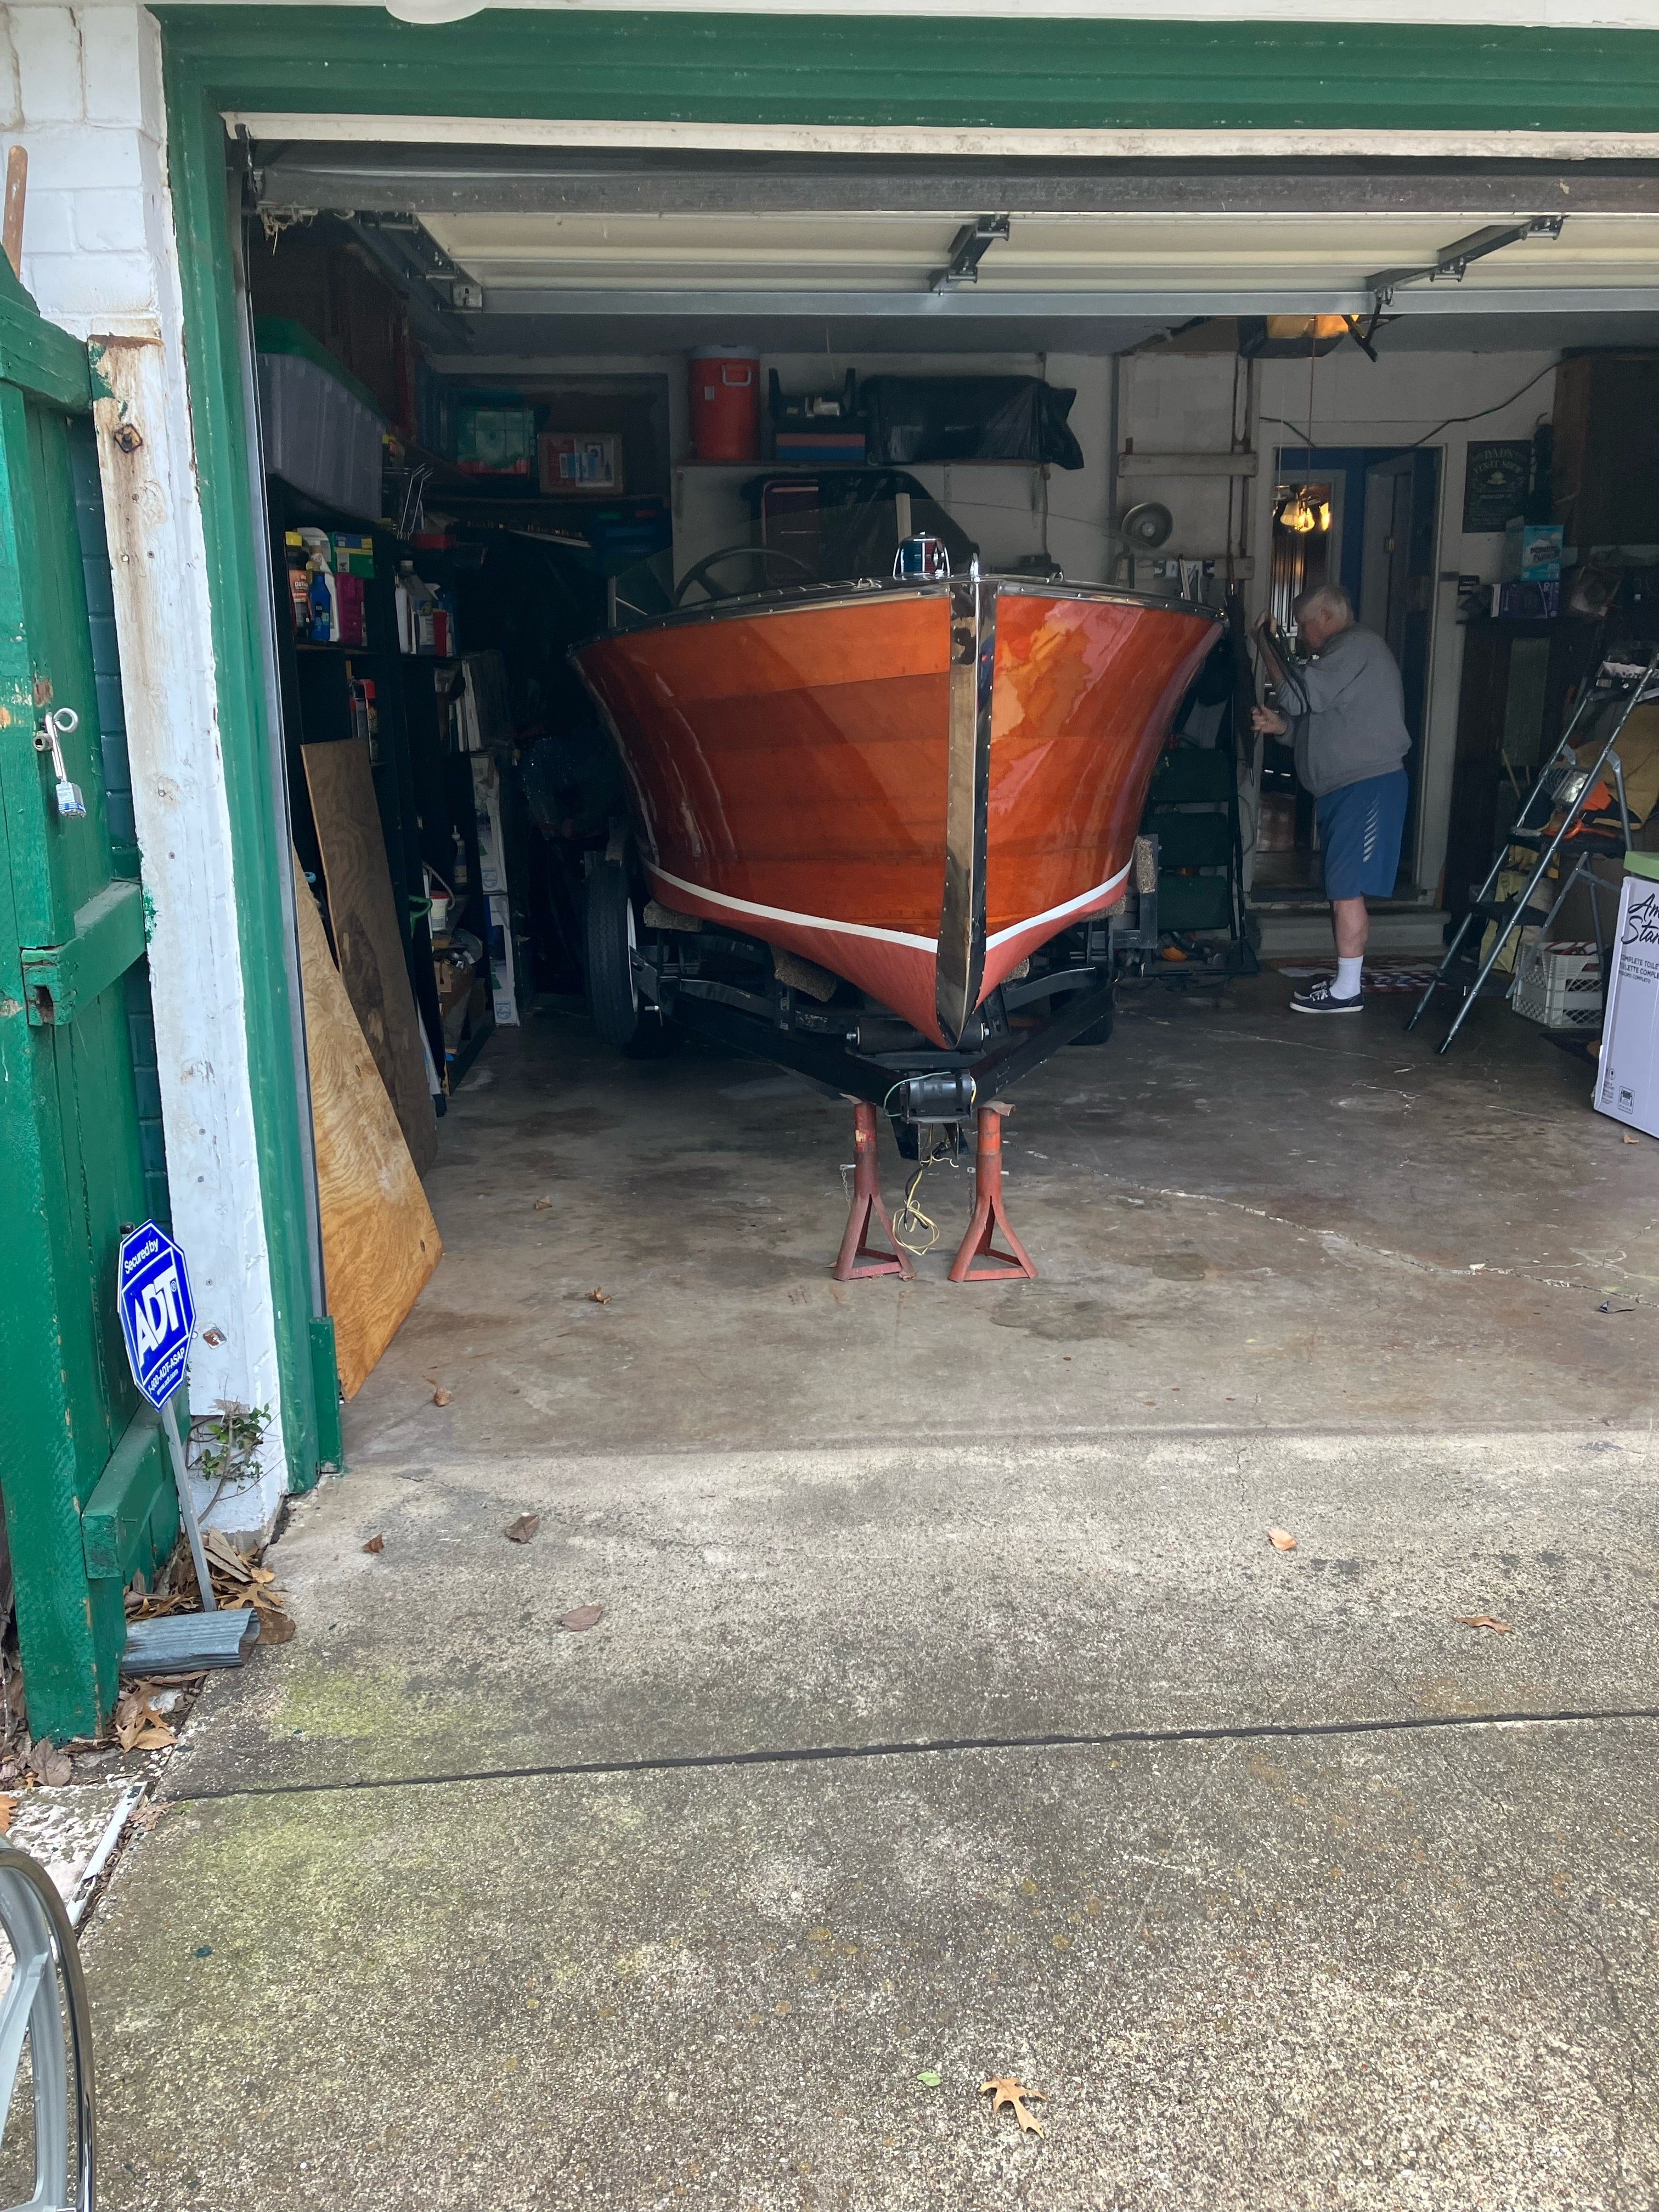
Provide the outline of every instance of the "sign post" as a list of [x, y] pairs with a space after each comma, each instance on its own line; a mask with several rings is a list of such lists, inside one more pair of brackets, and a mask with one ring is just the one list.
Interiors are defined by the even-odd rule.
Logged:
[[188, 1472], [173, 1401], [186, 1371], [195, 1316], [184, 1252], [152, 1221], [123, 1237], [118, 1257], [118, 1305], [130, 1364], [137, 1389], [159, 1412], [170, 1455], [181, 1519], [188, 1538], [204, 1612], [217, 1610], [189, 1484]]

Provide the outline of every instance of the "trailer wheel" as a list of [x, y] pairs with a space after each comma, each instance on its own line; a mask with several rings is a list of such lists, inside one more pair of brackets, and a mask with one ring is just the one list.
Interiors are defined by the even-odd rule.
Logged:
[[1101, 1018], [1068, 1041], [1070, 1045], [1079, 1047], [1104, 1045], [1109, 1042], [1115, 1030], [1115, 1006], [1109, 1008]]
[[634, 966], [638, 924], [627, 869], [607, 860], [593, 868], [587, 878], [586, 916], [586, 984], [590, 1012], [602, 1042], [631, 1058], [654, 1058], [672, 1051], [678, 1040], [656, 1010], [641, 1001]]

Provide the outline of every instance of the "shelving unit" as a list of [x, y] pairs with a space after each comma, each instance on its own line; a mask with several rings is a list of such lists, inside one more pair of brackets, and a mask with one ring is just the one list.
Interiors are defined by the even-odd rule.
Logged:
[[[274, 578], [279, 587], [276, 628], [292, 831], [301, 866], [313, 882], [322, 882], [321, 861], [301, 751], [302, 745], [340, 741], [354, 735], [347, 682], [359, 677], [374, 683], [378, 729], [371, 763], [394, 904], [403, 925], [403, 949], [415, 1000], [435, 1064], [454, 1085], [492, 1030], [487, 954], [473, 990], [483, 997], [459, 1027], [446, 1018], [437, 985], [424, 877], [428, 866], [448, 881], [453, 871], [453, 838], [459, 834], [469, 855], [471, 893], [456, 918], [488, 947], [488, 920], [481, 892], [470, 769], [463, 757], [460, 778], [444, 775], [433, 672], [456, 665], [453, 658], [403, 653], [398, 647], [394, 586], [400, 561], [415, 557], [422, 569], [437, 556], [415, 556], [398, 537], [295, 491], [279, 478], [267, 480]], [[285, 532], [303, 527], [366, 535], [373, 546], [374, 574], [364, 580], [365, 645], [359, 647], [297, 638], [287, 602]]]

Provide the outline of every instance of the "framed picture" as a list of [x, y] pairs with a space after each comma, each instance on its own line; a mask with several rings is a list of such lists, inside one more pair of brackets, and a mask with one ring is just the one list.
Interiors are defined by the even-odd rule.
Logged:
[[1503, 532], [1510, 520], [1523, 514], [1529, 494], [1534, 447], [1530, 440], [1470, 441], [1467, 452], [1462, 528], [1466, 533]]

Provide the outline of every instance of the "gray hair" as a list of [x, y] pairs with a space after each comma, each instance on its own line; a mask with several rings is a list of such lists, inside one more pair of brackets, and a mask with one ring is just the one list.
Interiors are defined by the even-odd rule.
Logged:
[[1340, 585], [1327, 582], [1299, 593], [1292, 603], [1292, 611], [1298, 621], [1309, 614], [1326, 615], [1343, 629], [1351, 625], [1356, 617], [1352, 600]]

